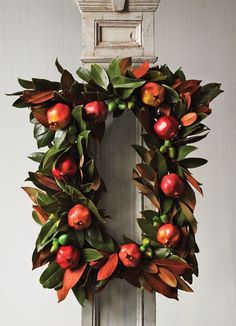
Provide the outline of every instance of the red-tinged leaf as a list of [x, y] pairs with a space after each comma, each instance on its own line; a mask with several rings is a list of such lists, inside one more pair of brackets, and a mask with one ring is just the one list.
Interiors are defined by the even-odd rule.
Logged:
[[97, 276], [97, 280], [99, 281], [104, 280], [110, 277], [114, 272], [117, 266], [118, 262], [118, 257], [117, 253], [114, 253], [110, 255], [107, 261], [100, 269]]
[[121, 74], [125, 76], [127, 71], [127, 70], [131, 70], [132, 62], [132, 61], [131, 57], [129, 57], [121, 59], [119, 65], [120, 63], [120, 68]]
[[139, 119], [141, 123], [144, 128], [148, 133], [152, 133], [152, 125], [150, 117], [150, 113], [148, 109], [142, 108], [139, 112]]
[[22, 98], [23, 101], [27, 103], [34, 104], [38, 104], [49, 101], [50, 100], [54, 98], [54, 92], [52, 91], [24, 91]]
[[190, 108], [191, 104], [191, 94], [188, 92], [187, 92], [183, 94], [182, 98], [184, 98], [187, 104], [187, 110]]
[[124, 272], [123, 272], [121, 276], [128, 282], [132, 285], [136, 287], [140, 288], [140, 284], [139, 280], [140, 270], [139, 270], [136, 268], [126, 268]]
[[188, 292], [193, 292], [192, 288], [179, 276], [177, 275], [175, 276], [177, 280], [177, 288], [183, 291]]
[[191, 112], [186, 114], [181, 118], [181, 124], [186, 127], [187, 126], [189, 126], [193, 124], [197, 119], [197, 114], [195, 112]]
[[195, 111], [197, 113], [204, 113], [208, 114], [208, 115], [212, 113], [212, 110], [207, 106], [202, 106], [195, 108], [194, 112]]
[[34, 203], [36, 204], [37, 202], [36, 200], [37, 194], [39, 191], [40, 190], [30, 187], [22, 187], [22, 189], [26, 192], [29, 197], [33, 202]]
[[55, 180], [54, 180], [47, 176], [42, 173], [38, 172], [36, 172], [35, 175], [36, 178], [39, 183], [45, 186], [50, 189], [57, 191], [60, 191], [60, 189], [58, 185], [56, 184]]
[[144, 276], [151, 288], [157, 292], [160, 293], [169, 298], [172, 298], [177, 299], [177, 288], [170, 287], [170, 286], [165, 283], [157, 276], [155, 276], [155, 277], [150, 274], [144, 272]]
[[141, 163], [136, 165], [136, 168], [139, 173], [143, 178], [148, 180], [149, 181], [154, 181], [155, 179], [155, 177], [156, 173], [154, 169], [148, 165], [143, 163]]
[[198, 182], [193, 176], [186, 172], [184, 172], [184, 174], [186, 178], [189, 182], [195, 189], [199, 191], [200, 194], [203, 195], [203, 192]]
[[176, 79], [173, 85], [171, 85], [172, 88], [176, 90], [176, 88], [180, 86], [183, 82], [179, 79]]
[[153, 261], [156, 265], [157, 263], [158, 268], [162, 267], [165, 268], [174, 273], [180, 275], [190, 271], [192, 271], [192, 267], [188, 264], [185, 262], [180, 260], [168, 259], [163, 258], [161, 259], [157, 259]]
[[47, 116], [47, 109], [43, 108], [37, 108], [33, 107], [31, 110], [34, 117], [37, 121], [46, 127], [48, 127], [49, 126]]
[[144, 261], [139, 264], [139, 268], [143, 271], [151, 274], [156, 274], [158, 271], [158, 267], [154, 263], [146, 261]]
[[176, 288], [177, 286], [177, 280], [174, 274], [168, 270], [164, 268], [160, 267], [159, 268], [159, 274], [158, 274], [161, 280], [165, 282], [165, 283], [171, 287], [172, 287]]
[[33, 205], [33, 208], [37, 215], [39, 220], [40, 221], [42, 225], [46, 223], [49, 217], [49, 213], [48, 215], [45, 211], [43, 211], [41, 207], [37, 205]]
[[137, 67], [132, 71], [133, 75], [137, 78], [140, 78], [144, 76], [148, 71], [150, 67], [149, 63], [146, 60], [144, 63]]
[[171, 112], [171, 107], [169, 103], [163, 102], [158, 108], [161, 112], [167, 116], [169, 116]]
[[[182, 93], [188, 91], [192, 88], [193, 91], [194, 87], [198, 87], [198, 89], [201, 82], [200, 80], [186, 80], [188, 81], [184, 82], [177, 87], [176, 86], [176, 90], [178, 93]], [[193, 93], [191, 92], [190, 92], [191, 94]]]
[[150, 192], [152, 193], [145, 194], [145, 195], [152, 203], [159, 211], [160, 208], [160, 203], [157, 198], [154, 194], [155, 193]]
[[33, 270], [42, 266], [48, 263], [52, 254], [51, 254], [50, 250], [46, 249], [44, 249], [39, 252], [35, 251], [33, 254], [32, 261], [32, 268]]
[[187, 182], [185, 186], [185, 190], [184, 192], [179, 198], [179, 200], [183, 202], [189, 206], [192, 210], [194, 210], [196, 205], [196, 198], [195, 193], [192, 188]]
[[184, 203], [180, 201], [179, 203], [183, 213], [188, 221], [194, 233], [196, 233], [197, 229], [197, 222], [195, 218], [191, 209]]
[[104, 265], [107, 261], [107, 257], [104, 257], [95, 261], [90, 261], [89, 264], [92, 268], [98, 269]]
[[63, 301], [66, 297], [70, 289], [74, 287], [78, 282], [82, 276], [86, 268], [87, 264], [88, 263], [85, 263], [78, 268], [74, 270], [68, 269], [65, 272], [63, 282], [63, 287], [59, 290], [57, 291], [58, 301], [59, 302]]
[[147, 186], [141, 183], [137, 180], [134, 179], [135, 184], [138, 190], [143, 194], [148, 195], [146, 194], [151, 194], [152, 192], [152, 190]]
[[148, 283], [145, 278], [141, 273], [139, 276], [139, 280], [141, 288], [145, 289], [146, 290], [151, 293], [153, 292], [153, 289], [152, 288]]
[[158, 176], [156, 173], [155, 177], [153, 191], [154, 191], [154, 195], [158, 198], [160, 193], [160, 188]]

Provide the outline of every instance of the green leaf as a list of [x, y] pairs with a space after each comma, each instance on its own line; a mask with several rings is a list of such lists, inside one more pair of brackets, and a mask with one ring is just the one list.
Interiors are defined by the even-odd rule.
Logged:
[[207, 163], [208, 161], [206, 159], [198, 158], [185, 158], [187, 159], [182, 159], [184, 160], [179, 161], [182, 167], [187, 168], [187, 169], [190, 168], [194, 168], [199, 167]]
[[201, 89], [200, 93], [197, 98], [194, 102], [194, 105], [198, 105], [196, 106], [202, 105], [206, 105], [210, 102], [221, 93], [224, 91], [220, 89], [221, 85], [222, 84], [214, 83], [209, 83], [211, 84], [204, 85]]
[[159, 215], [158, 214], [156, 211], [150, 210], [143, 210], [145, 211], [141, 211], [141, 213], [144, 217], [146, 219], [150, 222], [152, 222], [153, 218]]
[[29, 107], [29, 103], [25, 103], [21, 98], [19, 98], [11, 105], [18, 108], [25, 108]]
[[143, 76], [143, 78], [149, 81], [155, 82], [159, 81], [163, 81], [167, 79], [167, 75], [166, 75], [161, 72], [157, 70], [151, 70], [147, 72], [145, 76]]
[[53, 220], [49, 219], [42, 227], [36, 242], [37, 250], [38, 252], [44, 248], [53, 238], [56, 235], [60, 220]]
[[153, 237], [156, 237], [156, 233], [157, 231], [155, 227], [154, 227], [152, 223], [151, 223], [145, 219], [141, 218], [142, 219], [137, 219], [138, 223], [138, 224], [142, 230], [145, 234]]
[[72, 290], [77, 300], [80, 304], [82, 306], [84, 306], [85, 299], [86, 297], [86, 288], [84, 287], [80, 287], [78, 284], [76, 285], [72, 288]]
[[179, 203], [183, 213], [188, 221], [194, 233], [196, 233], [197, 229], [197, 222], [192, 212], [187, 205], [180, 201]]
[[99, 86], [105, 90], [107, 90], [107, 88], [109, 84], [109, 78], [106, 72], [103, 68], [103, 67], [95, 63], [91, 65], [91, 79]]
[[82, 67], [79, 67], [77, 71], [76, 72], [79, 77], [83, 80], [87, 82], [89, 82], [91, 78], [91, 75], [89, 70]]
[[183, 160], [186, 156], [197, 149], [198, 149], [198, 148], [194, 146], [190, 146], [182, 145], [184, 146], [180, 146], [178, 149], [178, 154], [177, 158], [178, 162], [179, 160]]
[[174, 77], [173, 74], [167, 65], [164, 65], [160, 67], [159, 70], [161, 72], [168, 77], [166, 79], [165, 81], [165, 84], [170, 85], [172, 85], [174, 81]]
[[88, 130], [86, 130], [82, 132], [78, 135], [77, 144], [77, 149], [80, 157], [82, 157], [82, 156], [85, 150], [86, 152], [87, 150], [88, 143], [90, 132], [92, 131]]
[[67, 145], [68, 143], [67, 137], [68, 131], [68, 129], [58, 129], [55, 133], [54, 139], [54, 143], [57, 148], [59, 148]]
[[118, 76], [120, 77], [117, 77], [112, 80], [112, 84], [114, 88], [130, 88], [134, 89], [142, 86], [146, 81], [144, 80], [135, 79], [122, 76]]
[[18, 78], [18, 81], [21, 86], [26, 89], [34, 89], [34, 85], [32, 81], [25, 80]]
[[187, 81], [186, 80], [185, 74], [184, 73], [180, 67], [174, 74], [174, 77], [181, 80], [183, 82]]
[[165, 86], [166, 93], [166, 97], [167, 101], [169, 101], [171, 103], [177, 103], [180, 99], [179, 94], [171, 87], [167, 85], [164, 85], [163, 83], [164, 88]]
[[86, 123], [83, 119], [82, 113], [83, 109], [83, 106], [81, 105], [79, 105], [75, 107], [72, 112], [72, 115], [75, 120], [77, 125], [79, 128], [81, 132], [86, 130]]
[[29, 153], [28, 158], [36, 162], [40, 163], [44, 155], [44, 153], [42, 152], [35, 152], [30, 154]]
[[34, 88], [39, 91], [55, 90], [59, 90], [61, 89], [60, 85], [61, 84], [57, 82], [53, 82], [45, 79], [32, 78], [32, 81], [34, 85]]
[[120, 64], [119, 60], [117, 60], [116, 58], [112, 60], [108, 68], [108, 74], [111, 80], [112, 80], [117, 77], [121, 75]]
[[164, 199], [161, 206], [161, 210], [162, 214], [167, 214], [170, 210], [173, 204], [173, 198], [170, 198], [164, 197]]
[[158, 258], [165, 258], [169, 256], [171, 252], [169, 248], [159, 248], [155, 250], [155, 256]]
[[34, 128], [34, 136], [37, 141], [38, 148], [40, 148], [49, 145], [52, 141], [54, 137], [55, 133], [55, 132], [48, 129], [42, 125], [37, 123]]
[[158, 172], [158, 176], [160, 180], [164, 175], [168, 174], [168, 168], [166, 160], [164, 156], [158, 151], [156, 151], [150, 163], [150, 165], [154, 170]]
[[83, 254], [83, 255], [86, 262], [90, 261], [94, 261], [99, 259], [103, 257], [103, 255], [98, 251], [94, 249], [88, 248], [82, 250]]
[[80, 248], [82, 248], [84, 244], [84, 231], [82, 230], [72, 230], [69, 234], [70, 239], [75, 242], [79, 244]]
[[[47, 171], [51, 172], [52, 167], [54, 163], [55, 158], [61, 154], [67, 148], [58, 148], [54, 145], [45, 153], [40, 165], [40, 169], [45, 170], [49, 170]], [[70, 148], [69, 146], [68, 151]]]
[[58, 266], [56, 262], [52, 262], [46, 269], [42, 274], [40, 278], [40, 282], [44, 288], [53, 288], [57, 286], [63, 279], [65, 270], [61, 269], [59, 265]]
[[34, 221], [38, 224], [42, 226], [43, 225], [39, 218], [38, 217], [37, 213], [34, 211], [32, 211], [32, 216]]

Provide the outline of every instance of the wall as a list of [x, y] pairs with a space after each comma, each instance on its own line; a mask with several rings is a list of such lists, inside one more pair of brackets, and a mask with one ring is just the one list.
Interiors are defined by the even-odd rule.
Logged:
[[[204, 183], [205, 198], [198, 201], [197, 217], [200, 223], [198, 237], [201, 252], [198, 257], [200, 265], [200, 278], [194, 281], [195, 294], [181, 294], [179, 303], [157, 296], [157, 314], [158, 326], [180, 325], [203, 326], [222, 326], [225, 322], [229, 326], [236, 325], [236, 317], [234, 313], [236, 283], [235, 279], [236, 271], [234, 248], [236, 244], [234, 235], [236, 230], [235, 217], [235, 186], [236, 180], [234, 172], [236, 157], [234, 142], [236, 138], [234, 96], [236, 85], [235, 79], [236, 71], [235, 66], [236, 48], [235, 44], [236, 24], [236, 2], [232, 0], [162, 0], [159, 9], [156, 26], [157, 38], [156, 48], [160, 63], [168, 63], [173, 70], [181, 65], [190, 78], [202, 79], [206, 82], [217, 81], [222, 82], [225, 93], [213, 103], [214, 112], [208, 122], [212, 130], [209, 137], [200, 144], [199, 154], [209, 159], [208, 165], [197, 171], [195, 175]], [[0, 324], [6, 326], [56, 325], [61, 326], [67, 324], [80, 325], [81, 310], [72, 296], [58, 306], [56, 302], [56, 295], [51, 291], [43, 290], [38, 283], [39, 271], [31, 272], [31, 251], [39, 228], [30, 217], [30, 203], [20, 188], [28, 170], [35, 169], [34, 163], [26, 159], [27, 154], [35, 150], [35, 144], [32, 138], [32, 127], [26, 123], [29, 114], [24, 110], [11, 108], [12, 98], [5, 97], [4, 93], [18, 90], [16, 77], [28, 78], [32, 76], [57, 79], [58, 75], [53, 65], [56, 56], [70, 70], [74, 72], [79, 65], [81, 36], [80, 24], [81, 20], [79, 12], [72, 0], [45, 0], [37, 1], [28, 0], [14, 1], [0, 0], [1, 7], [0, 16], [0, 101], [2, 115], [0, 133], [1, 157], [0, 161], [1, 181], [0, 193], [1, 203], [1, 225], [0, 248], [1, 265], [0, 280]]]

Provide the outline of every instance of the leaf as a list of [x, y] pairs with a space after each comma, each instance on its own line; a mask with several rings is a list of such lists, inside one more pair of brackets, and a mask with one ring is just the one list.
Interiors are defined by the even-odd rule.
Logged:
[[120, 68], [121, 74], [125, 76], [127, 71], [131, 69], [132, 62], [132, 58], [130, 57], [126, 57], [128, 58], [124, 58], [120, 60], [119, 65], [120, 63]]
[[189, 223], [194, 233], [196, 233], [197, 229], [197, 222], [194, 216], [193, 215], [192, 211], [189, 209], [187, 205], [180, 201], [179, 203], [181, 208]]
[[191, 125], [196, 121], [198, 117], [196, 113], [195, 112], [191, 112], [189, 113], [188, 113], [183, 116], [182, 115], [181, 121], [180, 119], [182, 125], [186, 127], [186, 126], [190, 126]]
[[81, 68], [80, 66], [76, 72], [79, 77], [83, 80], [87, 82], [89, 82], [91, 78], [90, 72], [89, 70], [82, 67]]
[[147, 281], [141, 273], [139, 276], [139, 282], [142, 289], [144, 289], [149, 292], [152, 293], [153, 291], [152, 287], [149, 285]]
[[171, 103], [175, 103], [179, 102], [180, 98], [178, 93], [172, 88], [170, 86], [166, 85], [163, 84], [164, 87], [166, 91], [166, 97], [167, 101]]
[[108, 74], [111, 80], [112, 80], [117, 77], [121, 75], [120, 62], [116, 58], [112, 60], [108, 68]]
[[43, 225], [48, 221], [49, 215], [50, 214], [48, 214], [41, 209], [42, 208], [36, 205], [33, 205], [33, 209], [34, 209], [33, 213], [33, 217], [35, 221], [41, 225]]
[[18, 81], [20, 85], [21, 86], [26, 89], [34, 89], [34, 85], [32, 81], [24, 80], [20, 78], [18, 78]]
[[40, 163], [44, 155], [44, 153], [42, 152], [35, 152], [30, 154], [29, 153], [28, 158], [31, 159], [33, 161], [38, 162], [36, 163]]
[[109, 255], [109, 257], [106, 263], [100, 268], [98, 273], [97, 276], [97, 280], [99, 281], [104, 280], [110, 277], [114, 272], [115, 271], [118, 264], [118, 257], [117, 253], [112, 253], [114, 254]]
[[57, 148], [59, 148], [67, 145], [68, 143], [67, 135], [68, 133], [68, 129], [58, 129], [55, 133], [54, 139], [54, 143]]
[[201, 105], [208, 105], [209, 103], [210, 102], [221, 93], [224, 92], [220, 89], [221, 85], [222, 84], [214, 83], [209, 83], [211, 84], [204, 85], [201, 89], [200, 93], [194, 102], [194, 105], [200, 106]]
[[193, 292], [192, 288], [180, 277], [180, 276], [176, 275], [175, 276], [177, 280], [177, 285], [178, 289], [182, 290], [186, 292]]
[[153, 218], [159, 215], [158, 214], [156, 211], [150, 210], [143, 210], [145, 211], [141, 211], [142, 216], [150, 222], [152, 222]]
[[163, 258], [161, 259], [156, 259], [154, 262], [159, 268], [162, 267], [176, 274], [181, 275], [188, 272], [192, 271], [192, 269], [190, 265], [183, 261], [178, 260], [174, 260]]
[[145, 155], [147, 151], [147, 149], [142, 146], [138, 145], [132, 145], [132, 146], [139, 155], [143, 160], [145, 159]]
[[158, 151], [156, 151], [150, 163], [150, 165], [158, 174], [159, 180], [161, 180], [164, 175], [168, 174], [168, 168], [166, 160], [164, 156]]
[[74, 108], [72, 112], [72, 115], [76, 122], [76, 123], [80, 130], [82, 132], [86, 130], [86, 122], [84, 120], [82, 115], [83, 107], [82, 105], [79, 105], [75, 107]]
[[190, 168], [194, 168], [199, 167], [207, 163], [208, 161], [206, 159], [198, 158], [186, 158], [184, 159], [180, 161], [179, 161], [182, 167], [189, 169]]
[[143, 261], [139, 264], [139, 268], [143, 271], [151, 274], [156, 274], [158, 272], [158, 268], [157, 267], [154, 263], [147, 261]]
[[[38, 148], [41, 148], [48, 145], [52, 142], [53, 138], [54, 138], [55, 132], [45, 128], [44, 126], [40, 125], [41, 130], [40, 133], [35, 132], [35, 137], [37, 141], [37, 144]], [[37, 126], [37, 125], [38, 124], [34, 125]], [[42, 129], [43, 128], [45, 129]]]
[[99, 251], [98, 251], [94, 249], [90, 248], [85, 248], [87, 249], [83, 249], [83, 254], [85, 261], [93, 261], [97, 260], [104, 257], [103, 256]]
[[142, 86], [146, 81], [144, 80], [140, 80], [126, 77], [122, 76], [120, 76], [113, 79], [112, 82], [113, 87], [117, 89], [118, 88], [130, 88], [134, 89]]
[[42, 173], [38, 172], [36, 172], [35, 175], [36, 178], [39, 183], [45, 186], [50, 189], [57, 191], [60, 191], [60, 189], [57, 185], [54, 179], [51, 179], [51, 178], [47, 176]]
[[163, 281], [170, 286], [176, 288], [177, 286], [177, 280], [174, 274], [167, 269], [159, 267], [159, 274], [158, 274], [161, 280]]
[[72, 290], [77, 300], [80, 304], [82, 306], [84, 306], [84, 302], [86, 297], [86, 289], [83, 287], [81, 287], [77, 285], [73, 287]]
[[60, 220], [56, 220], [56, 221], [49, 219], [42, 227], [40, 232], [36, 241], [37, 250], [38, 252], [44, 248], [53, 238], [56, 235]]
[[178, 149], [178, 152], [177, 161], [181, 161], [182, 160], [189, 154], [194, 151], [198, 149], [198, 148], [194, 146], [190, 146], [184, 145], [182, 147], [181, 145]]
[[48, 263], [52, 255], [49, 249], [46, 249], [39, 252], [35, 249], [32, 256], [32, 268], [33, 270], [42, 266]]
[[33, 202], [34, 203], [36, 204], [37, 202], [36, 198], [37, 198], [38, 193], [41, 192], [41, 191], [35, 188], [29, 187], [22, 187], [22, 188], [27, 194]]
[[[60, 84], [61, 83], [55, 82], [54, 82], [44, 79], [33, 78], [32, 80], [34, 85], [34, 88], [38, 91], [56, 91], [61, 89]], [[51, 92], [52, 96], [53, 95], [55, 94]]]
[[148, 165], [144, 163], [140, 163], [136, 165], [136, 168], [139, 174], [145, 179], [149, 181], [153, 181], [155, 180], [155, 176], [156, 174], [153, 168]]
[[170, 254], [170, 249], [168, 248], [159, 248], [155, 250], [155, 257], [160, 258], [165, 258], [169, 256]]
[[146, 61], [140, 65], [133, 70], [132, 72], [134, 76], [138, 79], [144, 76], [148, 71], [150, 67], [149, 63]]
[[87, 264], [88, 263], [85, 263], [78, 268], [74, 270], [68, 269], [65, 272], [63, 280], [63, 287], [59, 290], [57, 291], [58, 301], [59, 302], [63, 301], [66, 297], [70, 289], [72, 289], [78, 282], [82, 276], [86, 268]]
[[155, 277], [150, 274], [144, 272], [144, 276], [150, 286], [157, 292], [162, 294], [167, 297], [177, 299], [177, 289], [171, 287], [162, 281], [161, 281], [159, 277]]
[[142, 219], [137, 219], [138, 223], [138, 224], [144, 233], [150, 236], [156, 237], [156, 233], [157, 231], [155, 227], [154, 227], [152, 223], [151, 223], [145, 219], [141, 218]]
[[157, 70], [151, 70], [147, 72], [144, 77], [145, 80], [151, 81], [153, 82], [162, 81], [166, 80], [167, 76], [161, 72]]
[[62, 74], [64, 70], [64, 69], [60, 64], [58, 60], [58, 58], [56, 58], [55, 64], [57, 68], [58, 71]]
[[184, 174], [186, 178], [193, 187], [197, 190], [198, 190], [199, 193], [203, 195], [203, 193], [202, 188], [201, 188], [199, 183], [198, 182], [193, 176], [186, 172], [184, 172]]
[[164, 197], [164, 199], [161, 206], [161, 210], [162, 214], [167, 214], [170, 210], [172, 206], [174, 201], [173, 198], [170, 198]]
[[61, 87], [63, 91], [66, 90], [70, 90], [71, 87], [75, 80], [74, 79], [71, 73], [66, 70], [63, 70], [63, 72], [61, 76]]
[[99, 65], [94, 63], [94, 64], [91, 65], [91, 79], [99, 86], [105, 90], [107, 90], [107, 88], [109, 84], [109, 78], [105, 70]]
[[53, 263], [50, 263], [46, 270], [43, 272], [40, 278], [40, 282], [44, 288], [53, 288], [63, 280], [64, 272], [64, 270], [60, 268], [60, 266], [55, 262], [51, 262]]
[[31, 104], [40, 104], [48, 101], [54, 98], [54, 92], [51, 90], [49, 90], [44, 91], [24, 91], [22, 99], [25, 102]]

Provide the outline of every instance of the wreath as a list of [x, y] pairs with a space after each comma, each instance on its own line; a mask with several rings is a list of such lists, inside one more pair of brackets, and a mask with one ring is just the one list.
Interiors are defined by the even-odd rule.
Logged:
[[[31, 181], [36, 187], [22, 187], [33, 202], [33, 218], [41, 227], [32, 256], [33, 269], [49, 264], [40, 277], [40, 282], [44, 288], [56, 289], [59, 301], [64, 300], [71, 289], [80, 304], [84, 306], [84, 301], [103, 289], [114, 278], [124, 279], [134, 286], [151, 292], [156, 291], [169, 298], [178, 299], [178, 290], [192, 292], [190, 285], [194, 275], [198, 276], [198, 266], [195, 254], [199, 251], [195, 238], [197, 222], [194, 216], [196, 201], [194, 189], [202, 194], [201, 184], [190, 174], [190, 169], [203, 165], [208, 161], [202, 158], [186, 157], [198, 148], [191, 145], [205, 138], [210, 130], [202, 121], [212, 112], [208, 104], [222, 92], [219, 84], [213, 83], [201, 86], [201, 80], [187, 80], [181, 68], [173, 74], [167, 65], [150, 67], [147, 62], [133, 69], [130, 57], [121, 60], [113, 59], [106, 72], [99, 64], [92, 64], [90, 70], [80, 67], [76, 74], [85, 82], [79, 82], [56, 61], [56, 66], [61, 75], [60, 83], [34, 77], [31, 81], [19, 79], [19, 83], [25, 90], [9, 95], [19, 96], [12, 106], [19, 108], [30, 107], [30, 121], [34, 126], [34, 135], [38, 148], [49, 147], [45, 152], [34, 152], [28, 157], [39, 164], [37, 172], [30, 172], [27, 181]], [[109, 234], [106, 226], [109, 217], [104, 209], [98, 208], [99, 199], [106, 188], [94, 162], [94, 143], [100, 143], [104, 134], [106, 117], [112, 112], [114, 119], [122, 114], [127, 110], [131, 110], [140, 123], [143, 130], [142, 138], [144, 146], [134, 145], [134, 150], [140, 155], [141, 160], [133, 171], [133, 180], [140, 193], [148, 198], [153, 206], [153, 210], [144, 210], [136, 221], [142, 230], [142, 239], [141, 244], [125, 236], [121, 245]]]

